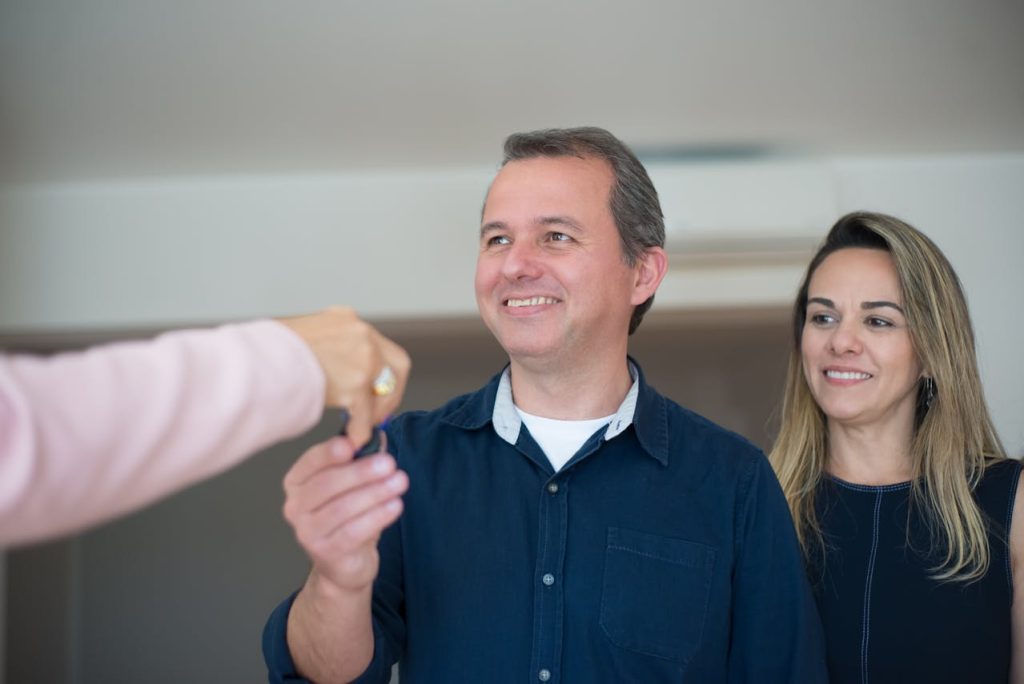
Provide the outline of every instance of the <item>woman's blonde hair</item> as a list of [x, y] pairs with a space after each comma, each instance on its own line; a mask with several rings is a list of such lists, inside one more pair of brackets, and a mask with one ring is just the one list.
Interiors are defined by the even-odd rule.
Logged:
[[889, 253], [895, 265], [911, 340], [925, 374], [918, 388], [914, 435], [910, 451], [913, 471], [912, 499], [930, 526], [932, 549], [943, 559], [933, 570], [935, 580], [975, 581], [987, 572], [990, 558], [986, 522], [971, 494], [988, 464], [1006, 457], [986, 407], [977, 366], [974, 335], [962, 287], [949, 261], [928, 237], [901, 220], [880, 213], [855, 212], [838, 219], [807, 268], [793, 308], [793, 344], [783, 402], [780, 432], [769, 457], [785, 493], [805, 556], [824, 543], [815, 507], [815, 493], [825, 471], [828, 452], [828, 433], [825, 417], [812, 396], [803, 371], [801, 345], [810, 279], [827, 256], [843, 248], [881, 249]]

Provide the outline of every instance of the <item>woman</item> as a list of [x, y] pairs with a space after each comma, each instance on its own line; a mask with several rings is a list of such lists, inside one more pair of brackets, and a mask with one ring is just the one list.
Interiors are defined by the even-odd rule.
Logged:
[[1024, 599], [1013, 603], [1014, 592], [1024, 592], [1024, 523], [1012, 511], [1019, 506], [1019, 463], [1006, 458], [985, 406], [976, 362], [973, 334], [961, 285], [948, 261], [928, 238], [902, 221], [886, 215], [862, 212], [846, 215], [835, 224], [809, 266], [794, 305], [794, 349], [791, 355], [780, 433], [770, 456], [792, 511], [824, 626], [831, 682], [1003, 682], [1024, 680]]

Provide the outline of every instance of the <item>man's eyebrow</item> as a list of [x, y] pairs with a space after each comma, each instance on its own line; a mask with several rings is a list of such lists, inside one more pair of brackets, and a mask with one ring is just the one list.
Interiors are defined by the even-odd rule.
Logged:
[[582, 232], [582, 227], [580, 224], [570, 217], [562, 215], [542, 216], [538, 221], [541, 225], [552, 226], [560, 226], [565, 227], [577, 232]]
[[903, 309], [897, 304], [893, 302], [882, 300], [878, 301], [866, 301], [861, 304], [861, 308], [866, 310], [887, 307], [893, 308], [905, 316]]
[[[554, 226], [566, 228], [575, 232], [583, 232], [582, 226], [576, 221], [569, 216], [561, 215], [551, 215], [549, 216], [542, 216], [536, 219], [536, 223], [545, 226]], [[508, 225], [502, 221], [490, 221], [482, 225], [480, 231], [481, 235], [485, 234], [492, 231], [501, 231], [508, 230]]]
[[481, 226], [480, 233], [482, 235], [488, 232], [494, 231], [507, 230], [507, 224], [501, 221], [492, 221], [486, 223]]

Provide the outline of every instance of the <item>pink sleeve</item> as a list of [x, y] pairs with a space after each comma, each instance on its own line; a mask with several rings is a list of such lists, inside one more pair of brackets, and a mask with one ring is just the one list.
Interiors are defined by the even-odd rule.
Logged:
[[52, 357], [0, 356], [0, 545], [37, 540], [83, 528], [145, 505], [197, 481], [223, 471], [270, 444], [296, 435], [311, 427], [322, 413], [325, 379], [316, 359], [299, 338], [275, 321], [258, 321], [215, 329], [173, 332], [146, 342], [125, 342]]

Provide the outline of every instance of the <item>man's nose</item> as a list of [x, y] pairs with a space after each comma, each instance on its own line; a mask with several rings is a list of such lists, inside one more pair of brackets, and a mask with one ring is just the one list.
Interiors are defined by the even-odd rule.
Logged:
[[529, 242], [516, 242], [510, 246], [506, 253], [502, 271], [504, 276], [511, 280], [537, 277], [542, 273], [541, 251], [537, 245]]

